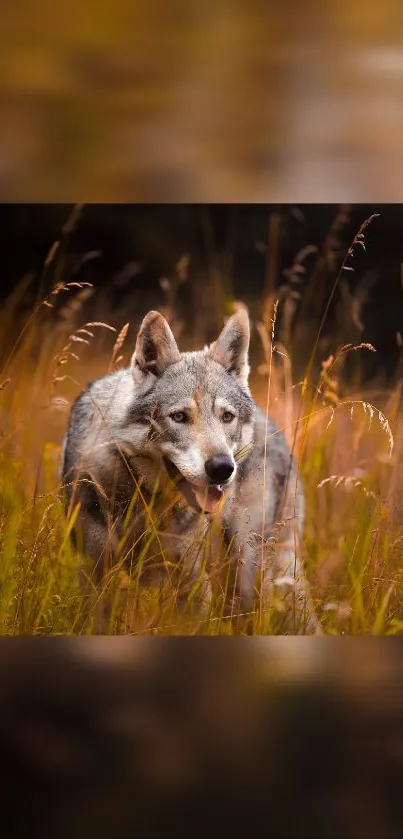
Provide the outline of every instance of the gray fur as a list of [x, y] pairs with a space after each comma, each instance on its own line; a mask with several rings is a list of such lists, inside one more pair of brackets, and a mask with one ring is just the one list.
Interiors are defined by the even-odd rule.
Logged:
[[[161, 554], [175, 563], [174, 582], [178, 582], [179, 600], [186, 600], [197, 579], [199, 608], [205, 611], [210, 605], [213, 581], [220, 579], [222, 550], [214, 548], [215, 543], [229, 547], [232, 587], [227, 594], [226, 612], [242, 615], [257, 608], [256, 584], [260, 578], [260, 604], [268, 607], [274, 595], [284, 594], [284, 623], [281, 631], [303, 633], [320, 632], [297, 551], [304, 515], [303, 492], [284, 435], [254, 403], [248, 388], [249, 319], [243, 310], [230, 318], [216, 342], [202, 351], [180, 354], [169, 326], [161, 315], [151, 311], [142, 322], [130, 367], [108, 375], [88, 385], [73, 405], [63, 452], [62, 473], [68, 508], [80, 501], [75, 537], [94, 564], [99, 582], [123, 552], [127, 563], [135, 563], [141, 540], [150, 539], [149, 554]], [[215, 494], [222, 489], [211, 489], [204, 467], [206, 460], [220, 454], [230, 460], [235, 470], [224, 488], [220, 509], [212, 515], [201, 510], [215, 504]], [[150, 502], [154, 518], [158, 517], [158, 537], [151, 538], [149, 508]], [[123, 523], [135, 492], [137, 496], [125, 531]], [[204, 557], [207, 533], [212, 547], [206, 562]], [[278, 577], [293, 577], [282, 585], [275, 583]], [[175, 490], [172, 469], [180, 482]], [[174, 502], [167, 512], [169, 498]], [[148, 580], [146, 564], [143, 579]], [[120, 541], [125, 532], [124, 548]]]

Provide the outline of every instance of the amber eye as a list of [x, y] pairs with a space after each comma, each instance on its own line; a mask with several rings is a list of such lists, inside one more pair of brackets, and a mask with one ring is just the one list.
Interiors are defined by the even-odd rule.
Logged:
[[230, 423], [235, 417], [235, 415], [230, 411], [224, 411], [223, 415], [222, 416], [222, 421], [225, 423]]
[[183, 411], [176, 411], [171, 414], [170, 417], [174, 422], [179, 423], [183, 423], [187, 421], [187, 416], [185, 412]]

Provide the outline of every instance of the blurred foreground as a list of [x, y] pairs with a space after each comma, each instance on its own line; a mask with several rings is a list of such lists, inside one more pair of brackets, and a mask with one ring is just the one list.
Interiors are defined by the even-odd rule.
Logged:
[[402, 661], [398, 643], [375, 640], [283, 639], [189, 640], [99, 638], [95, 639], [18, 639], [0, 644], [0, 728], [2, 821], [7, 836], [73, 839], [128, 839], [132, 837], [225, 835], [238, 836], [269, 836], [281, 839], [396, 839], [402, 835], [401, 776], [403, 765]]

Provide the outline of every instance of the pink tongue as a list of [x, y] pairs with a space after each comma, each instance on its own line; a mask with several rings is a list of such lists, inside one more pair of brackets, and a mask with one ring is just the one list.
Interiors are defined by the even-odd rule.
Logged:
[[208, 513], [215, 513], [223, 496], [223, 490], [217, 486], [211, 486], [199, 491], [194, 488], [194, 493], [197, 501], [201, 509]]

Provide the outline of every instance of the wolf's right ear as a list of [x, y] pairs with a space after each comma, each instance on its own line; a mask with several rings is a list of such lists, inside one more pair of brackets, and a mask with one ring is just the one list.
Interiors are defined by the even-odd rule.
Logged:
[[240, 308], [236, 313], [229, 318], [224, 328], [216, 341], [210, 347], [207, 354], [213, 359], [223, 365], [227, 372], [234, 376], [239, 382], [244, 389], [248, 390], [248, 381], [249, 371], [248, 354], [250, 338], [250, 331], [249, 318], [246, 309]]
[[155, 376], [161, 376], [168, 366], [180, 360], [180, 354], [173, 334], [165, 318], [159, 313], [151, 310], [144, 318], [140, 327], [137, 338], [135, 350], [132, 358], [131, 365], [134, 376], [143, 376], [151, 373]]

